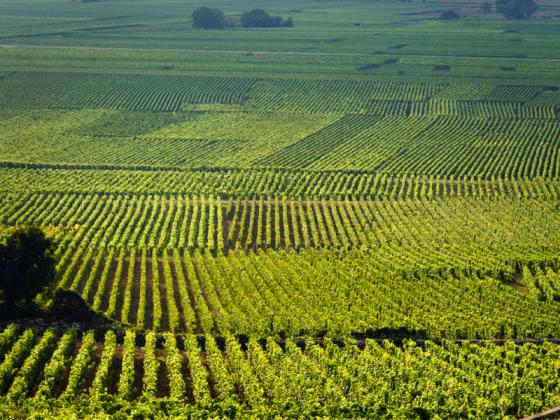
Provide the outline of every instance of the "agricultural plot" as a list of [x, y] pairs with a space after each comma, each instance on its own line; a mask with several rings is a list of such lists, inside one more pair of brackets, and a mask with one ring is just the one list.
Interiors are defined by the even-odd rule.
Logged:
[[[57, 327], [15, 322], [0, 331], [0, 416], [33, 415], [80, 417], [95, 415], [151, 416], [417, 418], [518, 418], [560, 405], [558, 373], [560, 326], [560, 87], [557, 6], [544, 3], [539, 19], [513, 22], [464, 4], [467, 16], [451, 22], [437, 19], [451, 4], [350, 1], [265, 3], [270, 14], [294, 18], [294, 28], [227, 28], [223, 30], [193, 30], [189, 15], [199, 3], [171, 0], [118, 1], [70, 2], [29, 0], [3, 2], [0, 26], [0, 238], [16, 225], [37, 224], [56, 242], [56, 286], [73, 293], [112, 324], [102, 329]], [[263, 2], [243, 0], [216, 4], [231, 21]]]
[[[203, 112], [177, 113], [172, 117], [155, 115], [144, 121], [146, 126], [134, 126], [131, 133], [107, 135], [113, 128], [105, 123], [112, 113], [105, 111], [40, 111], [34, 110], [0, 120], [3, 131], [0, 137], [0, 160], [6, 163], [30, 163], [50, 166], [65, 165], [90, 167], [143, 168], [269, 168], [382, 172], [394, 175], [430, 175], [464, 177], [542, 178], [553, 179], [560, 176], [560, 122], [553, 118], [510, 119], [446, 116], [400, 116], [270, 113], [222, 112]], [[132, 122], [142, 114], [123, 118]]]
[[478, 177], [394, 176], [380, 173], [333, 171], [227, 169], [209, 169], [180, 170], [176, 168], [140, 167], [130, 170], [122, 167], [66, 165], [18, 164], [6, 162], [0, 165], [0, 190], [5, 193], [24, 193], [35, 192], [151, 194], [172, 194], [216, 196], [226, 199], [232, 198], [255, 199], [262, 197], [300, 199], [309, 198], [342, 199], [379, 199], [461, 197], [483, 197], [554, 198], [560, 196], [560, 186], [556, 180], [530, 179], [506, 179], [493, 177], [486, 181]]
[[[237, 251], [216, 257], [208, 251], [196, 251], [192, 254], [181, 254], [178, 250], [138, 253], [112, 250], [107, 252], [78, 251], [81, 261], [70, 260], [59, 285], [80, 293], [96, 309], [122, 322], [153, 330], [220, 334], [233, 331], [254, 336], [340, 334], [371, 334], [395, 331], [414, 336], [437, 338], [501, 338], [556, 337], [558, 333], [557, 315], [560, 290], [560, 273], [547, 266], [536, 265], [533, 272], [528, 266], [523, 268], [524, 277], [515, 275], [515, 268], [461, 268], [423, 267], [419, 249], [412, 249], [399, 255], [404, 261], [397, 261], [394, 249], [378, 252], [352, 251], [346, 254], [331, 252], [274, 253], [270, 252], [247, 256]], [[504, 277], [516, 278], [517, 284], [504, 284]], [[412, 271], [409, 267], [415, 263], [419, 266]]]
[[[40, 223], [53, 232], [58, 243], [59, 287], [78, 291], [93, 308], [123, 322], [153, 329], [196, 332], [274, 334], [282, 332], [315, 334], [324, 330], [334, 335], [396, 326], [423, 330], [429, 337], [554, 337], [560, 290], [558, 254], [560, 245], [548, 232], [560, 229], [557, 199], [449, 197], [379, 201], [338, 201], [238, 200], [230, 202], [199, 197], [145, 195], [137, 196], [51, 193], [29, 195], [20, 199], [4, 195], [1, 208], [5, 224]], [[434, 297], [441, 286], [450, 292], [444, 297]], [[471, 312], [473, 304], [482, 312], [478, 321]], [[435, 315], [448, 313], [449, 325]], [[470, 313], [467, 325], [460, 320]], [[398, 293], [398, 304], [390, 291]]]
[[[11, 325], [0, 334], [4, 358], [0, 366], [2, 373], [1, 391], [7, 400], [38, 409], [63, 409], [69, 400], [78, 402], [65, 410], [81, 416], [95, 413], [102, 401], [110, 401], [125, 406], [143, 398], [143, 412], [187, 416], [204, 410], [223, 415], [248, 415], [256, 412], [269, 416], [274, 414], [297, 416], [303, 412], [310, 416], [410, 417], [421, 413], [457, 418], [476, 413], [486, 416], [517, 417], [541, 410], [559, 402], [560, 383], [557, 374], [558, 346], [550, 343], [517, 345], [510, 341], [503, 345], [487, 344], [463, 344], [423, 342], [421, 346], [409, 340], [401, 348], [388, 341], [378, 342], [371, 340], [357, 342], [350, 338], [342, 342], [325, 339], [321, 344], [312, 340], [258, 341], [252, 338], [241, 344], [234, 335], [226, 335], [217, 340], [211, 335], [199, 337], [187, 335], [177, 339], [169, 332], [162, 337], [163, 350], [157, 349], [158, 338], [152, 331], [142, 338], [129, 331], [122, 339], [109, 330], [98, 344], [92, 330], [80, 336], [74, 330], [60, 331], [50, 329], [41, 333], [29, 329], [22, 331]], [[503, 399], [503, 395], [510, 395], [520, 388], [527, 390], [523, 399]], [[456, 392], [449, 393], [439, 382], [452, 386]], [[448, 402], [444, 407], [438, 402], [442, 399]]]
[[13, 74], [9, 79], [3, 80], [2, 91], [0, 98], [0, 107], [7, 108], [98, 108], [158, 111], [178, 111], [184, 103], [240, 103], [255, 81], [251, 79], [243, 79], [200, 77], [160, 76], [156, 77], [138, 75], [116, 76], [64, 73], [26, 73]]
[[38, 223], [59, 229], [60, 250], [73, 242], [85, 248], [103, 246], [131, 248], [184, 249], [207, 249], [211, 251], [284, 249], [329, 248], [345, 249], [375, 247], [387, 243], [452, 244], [455, 240], [463, 250], [472, 236], [478, 241], [471, 246], [499, 246], [506, 243], [509, 248], [518, 243], [521, 250], [534, 244], [542, 248], [549, 243], [554, 253], [555, 238], [547, 238], [547, 230], [558, 228], [557, 199], [538, 199], [450, 197], [435, 201], [428, 198], [378, 201], [291, 200], [271, 199], [229, 201], [177, 195], [115, 195], [50, 193], [27, 195], [21, 198], [8, 195], [2, 197], [1, 206], [4, 225]]

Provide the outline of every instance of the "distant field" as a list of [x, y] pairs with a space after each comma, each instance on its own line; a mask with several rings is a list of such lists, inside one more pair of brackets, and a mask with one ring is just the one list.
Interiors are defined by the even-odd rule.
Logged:
[[[521, 277], [524, 265], [533, 273], [558, 271], [558, 245], [550, 234], [560, 219], [556, 203], [560, 188], [560, 74], [557, 70], [556, 20], [510, 22], [493, 15], [449, 23], [425, 15], [448, 7], [443, 4], [354, 2], [343, 5], [326, 2], [270, 7], [270, 11], [285, 15], [294, 10], [295, 29], [192, 31], [189, 4], [134, 2], [102, 2], [95, 4], [31, 1], [33, 18], [22, 3], [4, 2], [2, 43], [24, 46], [0, 49], [0, 115], [1, 217], [5, 226], [26, 222], [41, 223], [59, 233], [59, 285], [77, 290], [95, 307], [120, 320], [135, 323], [146, 315], [148, 328], [224, 333], [241, 328], [230, 323], [195, 325], [189, 319], [211, 317], [223, 306], [229, 312], [250, 296], [250, 288], [228, 298], [219, 284], [206, 286], [195, 260], [216, 257], [218, 266], [209, 278], [226, 282], [230, 275], [221, 264], [245, 264], [245, 256], [266, 254], [275, 267], [286, 258], [337, 261], [358, 258], [357, 249], [391, 264], [400, 277], [419, 276], [447, 281], [447, 276], [497, 277], [520, 288], [507, 287], [495, 298], [508, 300], [509, 288], [529, 300], [528, 285], [537, 284], [534, 294], [554, 311], [558, 286], [552, 279], [549, 287]], [[353, 315], [352, 326], [331, 321], [326, 329], [344, 333], [394, 324]], [[236, 17], [249, 3], [223, 7], [227, 16]], [[286, 299], [296, 299], [298, 288], [282, 287]], [[180, 276], [175, 258], [184, 259], [186, 273]], [[430, 333], [433, 337], [456, 335], [444, 330]], [[314, 331], [304, 322], [291, 330]], [[285, 328], [258, 329], [259, 334], [277, 332]], [[186, 281], [192, 293], [185, 295], [182, 282]], [[427, 231], [419, 221], [440, 229]], [[270, 293], [256, 283], [258, 293]], [[161, 315], [154, 314], [162, 299]], [[212, 298], [205, 288], [217, 290]]]
[[[294, 20], [295, 28], [192, 30], [190, 16], [198, 1], [111, 0], [88, 3], [58, 0], [0, 1], [0, 229], [24, 223], [41, 224], [57, 241], [57, 285], [79, 293], [92, 308], [121, 323], [129, 332], [118, 342], [65, 331], [75, 374], [59, 369], [58, 387], [48, 390], [50, 397], [71, 392], [74, 398], [94, 391], [133, 400], [145, 396], [187, 400], [200, 409], [221, 410], [263, 408], [262, 416], [282, 413], [290, 403], [316, 415], [420, 417], [425, 413], [447, 417], [520, 417], [558, 404], [558, 380], [550, 378], [558, 348], [510, 346], [529, 361], [538, 351], [548, 354], [514, 379], [533, 392], [537, 387], [533, 374], [548, 378], [548, 390], [517, 404], [517, 393], [501, 412], [490, 377], [504, 388], [510, 373], [492, 376], [461, 361], [475, 353], [489, 366], [507, 359], [501, 372], [514, 366], [498, 347], [464, 348], [449, 344], [424, 350], [410, 343], [397, 350], [390, 344], [367, 343], [365, 351], [355, 346], [355, 338], [504, 339], [560, 338], [560, 53], [560, 2], [544, 1], [538, 19], [511, 22], [495, 14], [481, 16], [473, 2], [320, 1], [212, 3], [233, 19], [254, 6]], [[401, 364], [421, 370], [430, 365], [446, 380], [476, 384], [468, 403], [450, 395], [408, 403], [418, 392], [402, 392], [400, 402], [379, 391], [368, 400], [353, 379], [361, 364], [379, 359], [383, 378], [402, 374]], [[5, 360], [24, 360], [37, 340], [30, 332], [28, 339], [8, 330], [0, 335], [0, 372]], [[295, 387], [286, 395], [274, 381], [286, 381], [303, 370], [313, 373], [307, 396], [299, 396]], [[34, 396], [42, 378], [36, 375], [23, 395], [7, 376], [1, 394]], [[441, 21], [438, 14], [448, 9], [471, 10], [459, 21]], [[46, 362], [54, 350], [54, 338], [49, 336], [38, 350]], [[378, 386], [378, 370], [357, 375], [368, 386]], [[457, 403], [450, 412], [440, 411], [435, 400]], [[316, 408], [333, 396], [347, 399], [330, 407]], [[288, 340], [287, 350], [271, 344], [277, 339]], [[173, 405], [166, 414], [186, 415]], [[299, 351], [299, 337], [311, 347]], [[182, 373], [187, 383], [171, 383]], [[310, 399], [324, 387], [329, 391]]]
[[[454, 3], [387, 2], [333, 1], [268, 3], [265, 8], [272, 14], [293, 17], [296, 26], [292, 29], [253, 30], [233, 29], [222, 31], [191, 31], [190, 14], [200, 3], [179, 0], [147, 1], [102, 1], [94, 3], [84, 3], [61, 0], [28, 0], [24, 2], [3, 0], [0, 18], [0, 44], [65, 45], [103, 47], [246, 51], [276, 51], [371, 54], [377, 52], [396, 54], [400, 56], [414, 55], [558, 58], [556, 39], [557, 24], [555, 20], [546, 20], [523, 22], [507, 22], [497, 15], [475, 17], [458, 22], [440, 22], [435, 19], [443, 11], [457, 7]], [[241, 13], [255, 7], [264, 7], [263, 3], [248, 0], [239, 2], [218, 1], [211, 4], [224, 10], [226, 18], [238, 18]], [[544, 11], [558, 11], [558, 2], [545, 2]]]

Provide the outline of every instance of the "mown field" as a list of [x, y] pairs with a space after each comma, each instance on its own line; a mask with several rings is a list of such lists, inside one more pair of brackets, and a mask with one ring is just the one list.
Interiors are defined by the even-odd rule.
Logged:
[[482, 16], [471, 2], [455, 3], [470, 16], [453, 22], [436, 19], [449, 3], [333, 1], [214, 3], [231, 19], [256, 6], [294, 20], [295, 28], [192, 30], [190, 15], [198, 2], [109, 0], [90, 3], [55, 0], [0, 1], [0, 219], [2, 230], [26, 222], [41, 225], [57, 242], [57, 285], [80, 294], [90, 306], [122, 326], [114, 331], [83, 331], [77, 327], [12, 324], [0, 334], [0, 401], [7, 415], [90, 415], [100, 410], [112, 415], [280, 416], [497, 418], [526, 416], [559, 405], [560, 271], [560, 51], [558, 47], [560, 3], [547, 2], [535, 20], [508, 21], [495, 14]]

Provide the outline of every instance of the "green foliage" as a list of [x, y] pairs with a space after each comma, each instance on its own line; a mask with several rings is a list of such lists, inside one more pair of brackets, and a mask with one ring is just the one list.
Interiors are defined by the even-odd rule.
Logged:
[[[374, 177], [369, 185], [379, 188], [376, 200], [300, 200], [271, 199], [222, 201], [210, 198], [175, 195], [120, 195], [74, 194], [30, 195], [15, 201], [5, 200], [4, 214], [13, 221], [51, 220], [70, 221], [59, 233], [58, 268], [61, 285], [73, 278], [76, 288], [93, 306], [120, 321], [126, 321], [157, 330], [259, 333], [347, 333], [396, 327], [417, 330], [432, 337], [540, 337], [557, 334], [553, 314], [557, 309], [558, 282], [548, 279], [547, 268], [551, 268], [551, 279], [558, 270], [558, 240], [548, 232], [559, 230], [556, 183], [540, 182], [473, 181]], [[537, 307], [524, 291], [502, 283], [514, 283], [523, 265], [540, 265], [542, 272], [533, 283], [544, 297]], [[367, 179], [342, 176], [334, 184], [357, 185]], [[443, 285], [453, 292], [445, 299], [433, 294]], [[392, 310], [371, 307], [372, 301], [391, 303]], [[87, 275], [85, 268], [97, 265], [97, 276]], [[35, 202], [42, 202], [42, 214], [35, 213]], [[538, 325], [520, 314], [533, 313]], [[466, 296], [458, 304], [453, 300], [455, 295]], [[301, 299], [302, 294], [317, 298]], [[328, 285], [338, 285], [335, 292]], [[469, 314], [471, 321], [461, 321]]]
[[241, 25], [246, 28], [267, 28], [285, 26], [293, 27], [293, 22], [291, 16], [287, 21], [283, 21], [280, 16], [270, 16], [265, 10], [261, 9], [254, 9], [249, 11], [242, 14], [241, 19]]
[[198, 29], [223, 29], [225, 26], [225, 21], [223, 13], [220, 9], [204, 7], [200, 7], [192, 13], [192, 24], [193, 28]]
[[44, 232], [39, 227], [30, 225], [18, 226], [12, 230], [4, 243], [0, 245], [0, 289], [2, 293], [3, 304], [13, 309], [19, 306], [29, 305], [37, 295], [51, 285], [55, 277], [55, 261], [53, 254], [55, 245], [53, 241], [45, 236]]
[[[170, 398], [174, 400], [180, 400], [184, 398], [185, 394], [185, 383], [182, 372], [182, 358], [177, 346], [176, 339], [174, 335], [170, 333], [165, 333], [164, 335], [165, 339], [164, 346], [166, 353], [166, 359], [167, 373], [169, 381], [170, 393]], [[196, 368], [195, 364], [191, 362], [191, 373]]]
[[[76, 336], [76, 331], [73, 329], [69, 329], [58, 342], [58, 346], [51, 356], [50, 359], [44, 368], [43, 377], [34, 396], [35, 399], [49, 399], [55, 396], [55, 394], [57, 387], [68, 367], [68, 365], [72, 359]], [[107, 344], [108, 346], [110, 341], [106, 339]]]
[[[93, 6], [33, 0], [5, 3], [0, 18], [5, 44], [19, 44], [19, 48], [0, 48], [0, 236], [23, 224], [37, 224], [55, 241], [56, 279], [65, 297], [80, 295], [92, 308], [130, 326], [126, 332], [108, 331], [100, 343], [92, 332], [27, 330], [12, 325], [0, 334], [0, 417], [277, 418], [519, 418], [560, 404], [557, 344], [451, 343], [444, 339], [523, 339], [559, 337], [560, 282], [559, 239], [560, 154], [559, 87], [557, 22], [551, 18], [512, 23], [493, 15], [447, 23], [434, 18], [442, 9], [433, 3], [351, 2], [347, 4], [298, 2], [298, 26], [289, 31], [236, 28], [221, 13], [205, 7], [193, 13], [193, 27], [229, 27], [227, 31], [197, 30], [169, 10], [193, 10], [199, 5], [185, 0], [144, 1], [135, 8], [120, 0]], [[532, 16], [534, 4], [502, 3], [501, 12], [513, 18]], [[249, 26], [265, 27], [281, 23], [261, 10]], [[237, 17], [256, 5], [224, 3], [226, 15]], [[78, 313], [80, 299], [56, 302], [59, 311]], [[443, 343], [401, 341], [405, 337], [437, 339]], [[264, 3], [259, 6], [278, 14], [287, 11]]]
[[[239, 341], [231, 335], [225, 336], [225, 351], [221, 352], [212, 339], [206, 342], [206, 353], [198, 347], [196, 335], [185, 336], [185, 355], [178, 351], [174, 336], [165, 333], [163, 353], [171, 388], [169, 396], [157, 396], [153, 393], [156, 388], [163, 392], [168, 379], [158, 378], [148, 366], [153, 363], [152, 356], [143, 362], [142, 371], [149, 372], [152, 390], [132, 401], [106, 391], [92, 395], [84, 383], [66, 398], [23, 398], [16, 401], [5, 395], [0, 396], [0, 405], [3, 413], [33, 414], [50, 417], [71, 416], [80, 418], [103, 415], [118, 416], [190, 417], [195, 416], [233, 417], [278, 416], [348, 417], [370, 418], [392, 416], [402, 418], [416, 418], [419, 412], [429, 417], [464, 418], [469, 416], [487, 418], [519, 418], [556, 406], [559, 402], [560, 381], [557, 374], [560, 346], [549, 342], [517, 344], [511, 341], [500, 343], [417, 342], [406, 340], [398, 345], [388, 341], [340, 339], [335, 342], [327, 338], [317, 342], [310, 338], [277, 341], [272, 336], [260, 343], [253, 337], [249, 338], [246, 350], [242, 350]], [[113, 376], [122, 383], [130, 378], [131, 372], [111, 367], [104, 355], [94, 378]], [[46, 351], [45, 343], [53, 341], [43, 338], [23, 364], [28, 367], [37, 365], [35, 355], [49, 356], [52, 346]], [[82, 371], [83, 360], [81, 351], [64, 366], [71, 376]], [[39, 372], [23, 367], [19, 376], [30, 383], [38, 381], [40, 389], [44, 380]], [[115, 350], [114, 334], [107, 333], [106, 340], [96, 344], [112, 357]], [[195, 399], [194, 405], [185, 391], [185, 382], [191, 384]], [[182, 364], [188, 361], [189, 369], [182, 374]], [[148, 347], [155, 348], [153, 334]], [[11, 388], [20, 388], [17, 378]], [[56, 349], [52, 359], [58, 360], [59, 353]], [[125, 344], [126, 352], [135, 348]]]
[[95, 337], [93, 331], [88, 331], [83, 335], [80, 348], [71, 366], [66, 387], [61, 396], [71, 402], [81, 392], [87, 376], [90, 370], [93, 366], [93, 362], [92, 358], [95, 345]]
[[44, 334], [39, 342], [33, 349], [18, 372], [7, 393], [7, 399], [16, 402], [20, 402], [26, 398], [27, 394], [31, 389], [33, 384], [33, 380], [39, 373], [42, 369], [44, 364], [51, 355], [56, 343], [57, 335], [54, 330], [47, 330]]
[[135, 340], [136, 336], [135, 332], [131, 330], [127, 330], [125, 336], [122, 357], [122, 367], [118, 385], [118, 394], [122, 399], [127, 400], [131, 399], [133, 391], [134, 372], [135, 368], [134, 364], [135, 356]]
[[[93, 399], [98, 399], [108, 393], [108, 388], [110, 376], [112, 374], [113, 362], [117, 348], [117, 343], [114, 331], [110, 330], [105, 334], [103, 346], [103, 353], [95, 374], [95, 376], [90, 390], [90, 394]], [[129, 386], [130, 376], [125, 376], [130, 374], [130, 361], [131, 347], [133, 347], [134, 342], [131, 343], [130, 337], [131, 333], [127, 333], [127, 363], [126, 367], [127, 371], [123, 370], [121, 376], [123, 379], [119, 383], [119, 393], [122, 398], [124, 393], [128, 391], [125, 387]], [[132, 352], [132, 358], [134, 355]]]
[[143, 386], [143, 395], [152, 398], [156, 397], [158, 377], [159, 362], [156, 356], [156, 345], [157, 337], [155, 333], [153, 331], [146, 333], [146, 341], [144, 349], [144, 363]]
[[503, 14], [505, 18], [510, 19], [528, 19], [532, 14], [536, 13], [539, 9], [537, 5], [534, 0], [496, 0], [495, 5], [496, 9], [499, 13]]
[[17, 337], [18, 327], [16, 324], [11, 324], [5, 328], [0, 335], [0, 360], [2, 360], [8, 351], [11, 347], [14, 341]]
[[185, 352], [188, 360], [192, 381], [193, 396], [196, 404], [201, 407], [208, 406], [211, 402], [210, 392], [207, 379], [208, 375], [206, 368], [201, 362], [200, 351], [195, 335], [188, 335], [185, 340]]
[[27, 328], [14, 344], [3, 360], [0, 365], [0, 393], [7, 391], [9, 385], [17, 373], [19, 368], [24, 364], [32, 349], [35, 336], [33, 331]]

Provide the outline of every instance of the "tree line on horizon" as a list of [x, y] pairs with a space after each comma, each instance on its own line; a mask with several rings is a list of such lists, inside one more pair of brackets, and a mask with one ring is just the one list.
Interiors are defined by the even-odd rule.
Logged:
[[[220, 9], [203, 6], [196, 9], [192, 14], [193, 28], [198, 29], [223, 29], [227, 27], [232, 27], [237, 26], [236, 22], [231, 19], [226, 19], [223, 13]], [[272, 16], [262, 9], [254, 9], [242, 14], [239, 23], [241, 27], [248, 28], [261, 28], [284, 27], [293, 27], [293, 21], [291, 16], [284, 20], [281, 16]]]
[[[528, 19], [540, 9], [534, 0], [496, 0], [494, 5], [489, 1], [485, 1], [480, 8], [481, 13], [485, 15], [492, 13], [493, 8], [507, 19], [517, 20], [524, 19]], [[449, 10], [443, 12], [440, 16], [440, 20], [449, 20], [458, 19], [462, 16], [457, 11], [453, 10]]]

